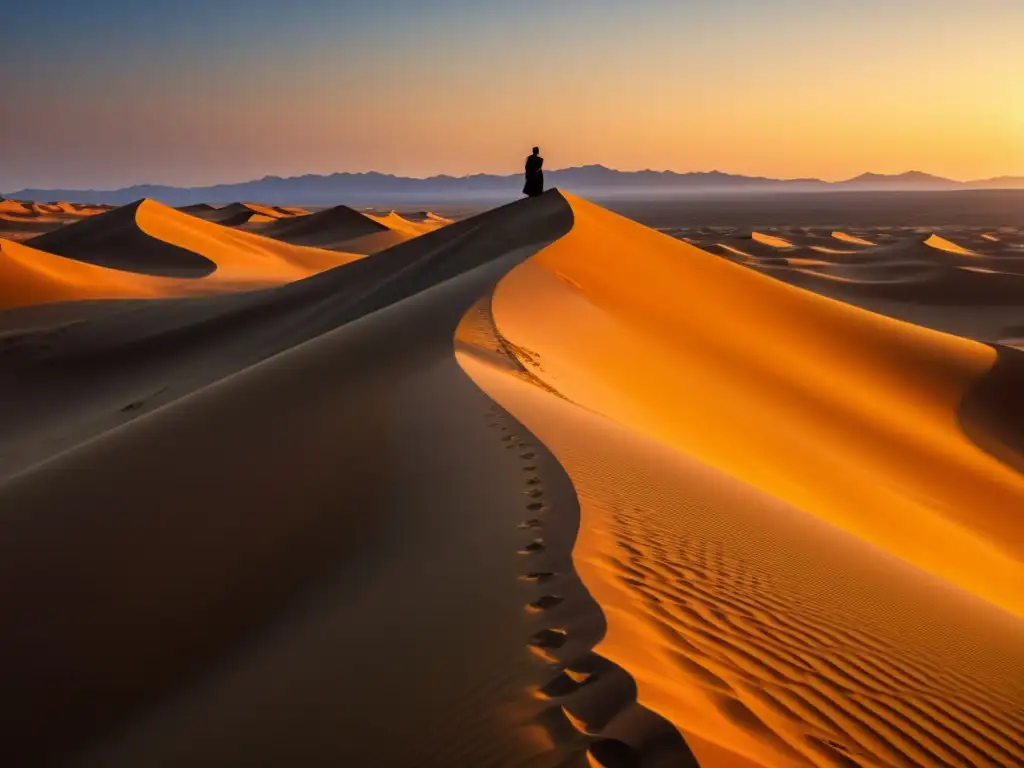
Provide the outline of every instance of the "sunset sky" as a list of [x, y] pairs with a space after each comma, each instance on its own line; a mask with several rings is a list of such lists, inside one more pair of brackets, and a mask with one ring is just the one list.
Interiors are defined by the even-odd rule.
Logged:
[[917, 169], [960, 179], [1024, 174], [1024, 5], [1022, 0], [528, 0], [470, 0], [343, 2], [335, 0], [181, 0], [153, 4], [135, 0], [5, 2], [0, 29], [0, 63], [5, 74], [0, 129], [0, 191], [32, 186], [110, 187], [145, 182], [195, 185], [277, 175], [375, 170], [413, 176], [518, 171], [529, 146], [540, 143], [550, 168], [599, 163], [622, 169], [718, 170], [756, 175], [837, 179], [869, 171], [889, 173]]

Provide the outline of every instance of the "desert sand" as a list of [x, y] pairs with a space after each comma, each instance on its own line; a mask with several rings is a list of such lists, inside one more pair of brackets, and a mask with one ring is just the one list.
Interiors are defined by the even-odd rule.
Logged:
[[0, 749], [5, 763], [95, 766], [263, 765], [498, 766], [1004, 766], [1024, 763], [1024, 413], [1024, 352], [1013, 346], [1024, 334], [1024, 236], [1014, 227], [693, 226], [659, 232], [556, 190], [463, 220], [336, 207], [320, 211], [243, 204], [174, 210], [153, 201], [82, 215], [7, 205], [2, 214], [30, 228], [33, 217], [64, 215], [59, 225], [24, 242], [0, 242], [0, 608], [13, 621], [0, 643], [5, 718]]

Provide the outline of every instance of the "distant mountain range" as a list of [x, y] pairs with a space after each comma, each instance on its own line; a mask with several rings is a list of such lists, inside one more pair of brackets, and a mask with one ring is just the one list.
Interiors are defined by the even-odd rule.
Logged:
[[[122, 204], [149, 197], [174, 206], [206, 202], [256, 201], [267, 204], [313, 205], [442, 202], [465, 202], [516, 198], [520, 192], [523, 177], [482, 174], [459, 177], [443, 175], [426, 178], [411, 178], [373, 172], [287, 177], [270, 176], [248, 182], [200, 187], [140, 185], [111, 190], [25, 189], [10, 193], [9, 198], [41, 201], [66, 200], [77, 202]], [[667, 171], [617, 171], [597, 164], [545, 172], [546, 185], [602, 199], [651, 196], [664, 197], [692, 195], [856, 191], [945, 191], [979, 189], [1024, 189], [1024, 177], [1002, 177], [964, 183], [916, 171], [895, 175], [867, 173], [845, 181], [829, 182], [811, 178], [786, 180], [730, 174], [717, 171], [682, 173]]]

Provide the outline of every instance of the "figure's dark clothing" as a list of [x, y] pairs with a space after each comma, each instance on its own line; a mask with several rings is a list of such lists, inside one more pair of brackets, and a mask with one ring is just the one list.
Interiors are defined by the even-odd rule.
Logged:
[[543, 158], [538, 155], [531, 155], [526, 159], [525, 168], [525, 184], [523, 189], [523, 193], [531, 197], [542, 195], [544, 189], [543, 174], [542, 170], [543, 162]]

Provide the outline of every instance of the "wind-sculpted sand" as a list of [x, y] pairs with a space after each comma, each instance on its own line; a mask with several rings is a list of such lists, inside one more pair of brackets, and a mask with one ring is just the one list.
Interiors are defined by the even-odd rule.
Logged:
[[[25, 245], [3, 242], [0, 280], [0, 611], [16, 619], [0, 641], [3, 708], [0, 749], [4, 764], [141, 765], [608, 766], [1006, 766], [1024, 762], [1024, 566], [1019, 510], [1024, 508], [1024, 352], [975, 339], [1012, 335], [1024, 326], [984, 312], [1012, 310], [1012, 292], [967, 291], [986, 332], [951, 336], [924, 326], [962, 322], [934, 294], [1012, 273], [1014, 232], [781, 227], [650, 230], [582, 200], [554, 191], [464, 220], [333, 208], [315, 212], [250, 204], [175, 210], [147, 201], [68, 224]], [[888, 302], [920, 317], [916, 325], [852, 305]], [[857, 286], [844, 303], [787, 282], [835, 294]], [[207, 285], [206, 295], [178, 294], [173, 286]], [[879, 285], [901, 285], [899, 298], [873, 293]]]
[[[479, 384], [537, 435], [565, 467], [581, 500], [581, 534], [573, 555], [582, 579], [607, 614], [608, 634], [594, 650], [634, 675], [642, 704], [670, 719], [683, 732], [699, 761], [730, 766], [731, 752], [758, 765], [1010, 765], [1024, 760], [1024, 681], [1019, 668], [1024, 640], [1019, 510], [1024, 508], [1024, 478], [988, 448], [1020, 449], [1021, 417], [1007, 385], [987, 387], [997, 353], [989, 346], [926, 330], [799, 291], [572, 198], [573, 231], [509, 274], [497, 287], [491, 305], [497, 333], [530, 376], [510, 376], [485, 356], [465, 353], [459, 360]], [[1020, 367], [1003, 376], [1019, 383]]]

